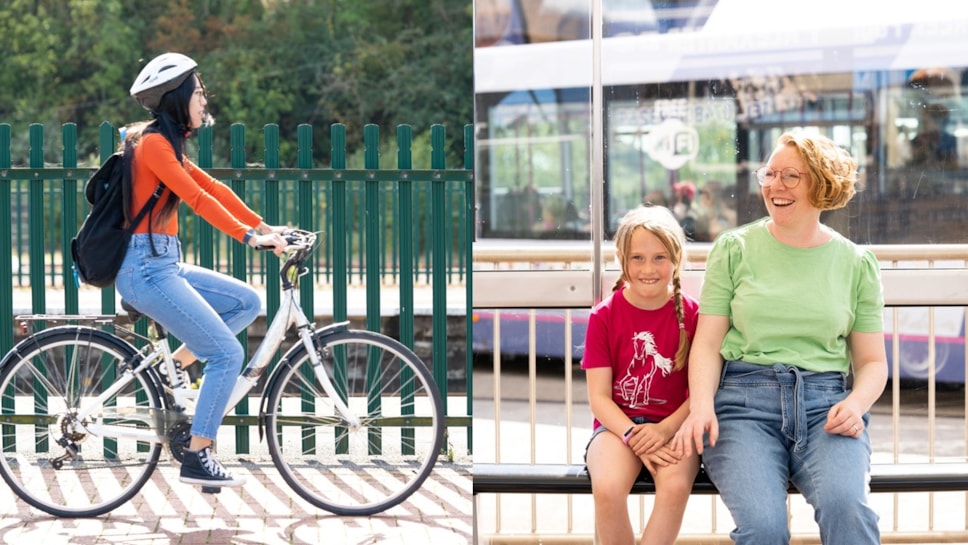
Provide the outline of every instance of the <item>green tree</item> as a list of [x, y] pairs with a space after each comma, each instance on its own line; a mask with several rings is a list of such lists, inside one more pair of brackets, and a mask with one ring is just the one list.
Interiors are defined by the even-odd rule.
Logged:
[[354, 2], [346, 0], [177, 0], [162, 3], [146, 0], [11, 0], [0, 7], [1, 52], [5, 61], [0, 77], [0, 122], [13, 125], [15, 164], [26, 162], [28, 123], [43, 123], [47, 136], [46, 157], [49, 162], [60, 162], [60, 126], [67, 122], [78, 123], [81, 160], [90, 163], [97, 156], [97, 128], [103, 120], [119, 126], [148, 116], [127, 94], [127, 88], [145, 62], [165, 51], [181, 51], [195, 58], [211, 95], [211, 109], [218, 121], [216, 140], [217, 162], [228, 157], [228, 124], [241, 123], [247, 126], [246, 156], [253, 162], [262, 158], [261, 128], [268, 123], [279, 124], [283, 141], [280, 149], [284, 165], [294, 164], [296, 125], [312, 122], [317, 133], [317, 149], [326, 150], [330, 123], [345, 123], [351, 151], [362, 146], [362, 125], [379, 124], [388, 150], [397, 124], [412, 124], [416, 139], [422, 140], [433, 122], [447, 126], [451, 166], [459, 165], [463, 153], [462, 126], [473, 121], [471, 3], [464, 0], [401, 0], [393, 2]]

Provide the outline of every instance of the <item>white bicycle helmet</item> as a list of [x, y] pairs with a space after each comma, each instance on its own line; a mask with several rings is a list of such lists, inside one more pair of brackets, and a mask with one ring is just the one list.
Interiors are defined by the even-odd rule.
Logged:
[[153, 111], [158, 108], [163, 95], [181, 85], [198, 65], [194, 60], [182, 54], [169, 52], [158, 56], [151, 60], [140, 72], [130, 89], [130, 95], [136, 99], [145, 109]]

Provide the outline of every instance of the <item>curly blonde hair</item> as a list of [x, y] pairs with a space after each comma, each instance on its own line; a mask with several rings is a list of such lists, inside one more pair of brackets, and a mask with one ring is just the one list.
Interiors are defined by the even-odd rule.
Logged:
[[629, 283], [628, 258], [630, 252], [632, 235], [639, 229], [643, 229], [652, 234], [663, 244], [674, 265], [672, 282], [673, 282], [675, 308], [680, 332], [680, 340], [675, 359], [674, 371], [683, 370], [687, 360], [690, 344], [685, 328], [684, 315], [681, 288], [681, 273], [686, 257], [685, 249], [686, 237], [683, 229], [671, 211], [667, 207], [649, 205], [632, 209], [622, 218], [616, 231], [615, 240], [616, 259], [620, 265], [622, 273], [611, 291], [617, 291]]
[[802, 132], [786, 132], [779, 137], [776, 147], [791, 146], [796, 148], [801, 158], [805, 162], [812, 181], [808, 197], [812, 205], [821, 210], [833, 210], [845, 207], [857, 192], [858, 174], [856, 163], [848, 151], [839, 146], [830, 139], [821, 135]]

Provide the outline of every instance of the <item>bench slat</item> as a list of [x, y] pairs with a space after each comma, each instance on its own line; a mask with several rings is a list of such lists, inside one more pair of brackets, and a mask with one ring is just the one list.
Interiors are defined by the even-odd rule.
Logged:
[[[474, 463], [473, 468], [473, 494], [494, 493], [586, 494], [591, 493], [591, 485], [583, 464], [544, 464]], [[911, 463], [907, 464], [873, 464], [871, 471], [871, 492], [915, 492], [968, 490], [968, 463]], [[699, 471], [693, 489], [694, 494], [719, 494], [704, 472]], [[652, 480], [639, 478], [631, 490], [632, 494], [652, 494], [656, 491]], [[790, 491], [795, 493], [796, 489], [791, 486]]]

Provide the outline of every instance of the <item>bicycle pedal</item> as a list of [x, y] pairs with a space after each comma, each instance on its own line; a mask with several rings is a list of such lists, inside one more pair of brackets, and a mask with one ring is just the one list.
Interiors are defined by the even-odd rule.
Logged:
[[201, 491], [202, 493], [211, 494], [218, 494], [220, 493], [222, 489], [221, 487], [211, 486], [203, 486], [201, 487]]

